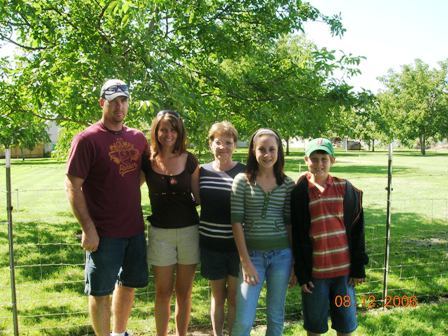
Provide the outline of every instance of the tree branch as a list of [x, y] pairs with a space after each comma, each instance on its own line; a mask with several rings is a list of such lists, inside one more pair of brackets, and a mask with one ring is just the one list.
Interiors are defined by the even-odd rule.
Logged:
[[24, 45], [17, 42], [0, 33], [0, 38], [5, 40], [23, 49], [32, 51], [41, 50], [45, 50], [48, 48], [46, 47], [33, 47]]
[[91, 125], [87, 122], [79, 120], [76, 120], [69, 118], [61, 116], [54, 117], [44, 116], [37, 113], [31, 111], [32, 114], [38, 118], [43, 120], [54, 121], [61, 122], [59, 121], [64, 121], [71, 122], [84, 126], [88, 126]]

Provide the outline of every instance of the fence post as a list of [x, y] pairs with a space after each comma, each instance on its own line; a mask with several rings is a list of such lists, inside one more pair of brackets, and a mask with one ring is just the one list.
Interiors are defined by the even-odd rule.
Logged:
[[386, 305], [385, 305], [387, 294], [388, 277], [389, 267], [390, 239], [390, 235], [391, 213], [391, 192], [393, 191], [392, 184], [392, 166], [393, 146], [390, 142], [388, 152], [388, 178], [386, 190], [387, 190], [387, 203], [386, 226], [386, 234], [385, 251], [384, 264], [383, 287], [383, 309], [386, 309]]
[[15, 189], [16, 193], [16, 210], [19, 210], [19, 189], [17, 188]]
[[6, 148], [5, 152], [6, 170], [6, 188], [7, 208], [8, 230], [9, 252], [10, 274], [11, 288], [12, 308], [13, 314], [14, 336], [19, 336], [18, 327], [18, 323], [17, 304], [15, 282], [15, 272], [14, 255], [13, 240], [12, 213], [11, 190], [11, 175], [10, 171], [11, 167], [11, 160], [10, 149]]

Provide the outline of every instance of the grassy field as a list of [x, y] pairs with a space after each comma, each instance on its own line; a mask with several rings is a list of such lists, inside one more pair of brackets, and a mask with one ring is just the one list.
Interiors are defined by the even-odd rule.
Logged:
[[[448, 329], [446, 318], [448, 314], [448, 197], [448, 152], [429, 152], [425, 158], [414, 151], [394, 152], [393, 166], [392, 219], [388, 294], [392, 297], [416, 296], [418, 304], [415, 308], [372, 309], [366, 306], [381, 305], [385, 240], [387, 153], [337, 152], [337, 164], [332, 169], [334, 175], [348, 178], [363, 191], [366, 220], [366, 242], [369, 253], [368, 282], [358, 288], [359, 322], [358, 335], [445, 335]], [[63, 185], [65, 164], [46, 159], [14, 161], [12, 171], [14, 238], [20, 335], [87, 335], [90, 331], [86, 309], [87, 298], [83, 295], [83, 253], [79, 246], [79, 226], [71, 214], [65, 196]], [[12, 335], [12, 322], [6, 214], [0, 210], [0, 335]], [[154, 334], [153, 302], [154, 296], [151, 280], [147, 289], [139, 290], [130, 326], [137, 336]], [[211, 327], [208, 315], [209, 293], [207, 282], [198, 275], [195, 282], [193, 300], [192, 330], [208, 333]], [[301, 326], [300, 295], [297, 287], [288, 293], [286, 335], [305, 335]], [[306, 168], [302, 159], [303, 153], [294, 152], [287, 158], [286, 171], [294, 179]], [[262, 303], [257, 317], [260, 326], [253, 335], [263, 335], [264, 307]], [[144, 214], [150, 213], [146, 187], [142, 187]], [[0, 182], [0, 205], [5, 210], [5, 184]], [[236, 154], [238, 160], [244, 161], [246, 156], [243, 149]], [[5, 168], [3, 164], [0, 168], [0, 180], [4, 182]], [[399, 300], [390, 306], [401, 305], [406, 302]]]

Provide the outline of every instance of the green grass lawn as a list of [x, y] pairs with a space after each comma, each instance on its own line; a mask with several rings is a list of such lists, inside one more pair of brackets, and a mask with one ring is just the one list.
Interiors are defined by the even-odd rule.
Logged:
[[[337, 163], [332, 169], [334, 175], [348, 178], [359, 188], [363, 190], [366, 221], [366, 242], [370, 258], [367, 282], [358, 288], [359, 324], [358, 335], [446, 335], [448, 304], [443, 299], [448, 293], [448, 152], [429, 152], [425, 158], [415, 151], [394, 152], [393, 165], [392, 219], [390, 255], [389, 295], [402, 297], [416, 295], [418, 301], [417, 308], [369, 309], [360, 305], [363, 298], [380, 305], [382, 290], [385, 238], [387, 166], [387, 152], [337, 152]], [[47, 159], [13, 161], [12, 171], [14, 238], [20, 335], [86, 335], [90, 330], [87, 312], [87, 300], [83, 293], [83, 253], [79, 245], [79, 225], [71, 214], [64, 192], [64, 172], [65, 164]], [[6, 215], [4, 210], [0, 211], [0, 334], [12, 335], [12, 320]], [[153, 302], [154, 298], [153, 285], [151, 280], [148, 288], [139, 290], [130, 325], [137, 335], [154, 334]], [[207, 282], [198, 275], [195, 282], [193, 298], [192, 330], [210, 331], [210, 321], [208, 316], [209, 292]], [[289, 291], [286, 309], [288, 322], [284, 335], [304, 335], [300, 319], [300, 293], [298, 287]], [[286, 160], [286, 173], [295, 179], [306, 169], [302, 159], [303, 153], [293, 152]], [[253, 334], [260, 335], [265, 322], [264, 305], [261, 301], [257, 319], [261, 329]], [[6, 209], [5, 184], [0, 182], [0, 209]], [[146, 187], [142, 187], [144, 213], [150, 213]], [[235, 157], [243, 162], [246, 158], [246, 150], [239, 150]], [[3, 164], [0, 168], [0, 181], [5, 181], [5, 168]], [[211, 158], [202, 157], [201, 162]]]

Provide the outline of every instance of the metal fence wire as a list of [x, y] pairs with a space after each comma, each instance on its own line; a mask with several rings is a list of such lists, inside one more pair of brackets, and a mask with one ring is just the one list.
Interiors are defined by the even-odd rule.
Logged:
[[[83, 274], [84, 254], [80, 246], [80, 227], [71, 213], [62, 184], [44, 187], [12, 188], [11, 195], [13, 223], [14, 265], [10, 267], [10, 245], [8, 241], [8, 218], [2, 213], [0, 224], [0, 335], [12, 335], [16, 332], [14, 324], [14, 309], [17, 303], [17, 325], [21, 335], [93, 335], [87, 311], [87, 297], [83, 294], [84, 284]], [[368, 280], [357, 290], [357, 304], [360, 311], [386, 306], [391, 308], [436, 301], [441, 297], [447, 297], [448, 279], [448, 199], [445, 194], [441, 197], [419, 199], [417, 195], [408, 195], [404, 198], [394, 198], [392, 193], [387, 285], [384, 280], [386, 241], [386, 182], [383, 177], [380, 188], [365, 193], [364, 199], [377, 199], [365, 206], [366, 228], [366, 244], [370, 259], [367, 270]], [[136, 335], [155, 335], [154, 308], [154, 282], [150, 274], [149, 286], [136, 290], [136, 298], [129, 325]], [[210, 290], [207, 281], [197, 273], [194, 283], [192, 317], [189, 329], [208, 334], [211, 329], [209, 314]], [[286, 317], [289, 322], [298, 322], [301, 318], [301, 305], [300, 288], [296, 286], [288, 291]], [[257, 324], [266, 324], [265, 300], [261, 300], [257, 314]], [[361, 187], [371, 182], [359, 177], [351, 179], [354, 184]], [[0, 201], [5, 205], [6, 189], [0, 192]], [[144, 212], [149, 214], [149, 205], [144, 203]], [[10, 277], [14, 269], [16, 278]], [[142, 191], [143, 200], [147, 192]]]

